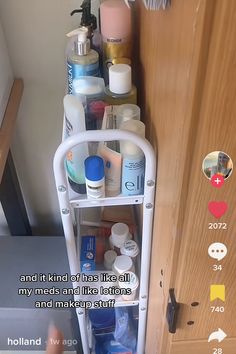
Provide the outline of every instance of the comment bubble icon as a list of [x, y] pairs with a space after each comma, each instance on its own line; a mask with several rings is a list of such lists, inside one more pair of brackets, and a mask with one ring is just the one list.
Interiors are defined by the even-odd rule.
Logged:
[[208, 249], [208, 255], [212, 258], [217, 259], [219, 261], [223, 259], [227, 254], [227, 248], [225, 244], [216, 242], [211, 244]]

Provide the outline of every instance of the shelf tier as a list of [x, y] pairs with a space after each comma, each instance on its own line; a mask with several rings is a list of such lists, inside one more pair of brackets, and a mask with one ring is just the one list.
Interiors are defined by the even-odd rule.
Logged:
[[73, 193], [73, 197], [70, 192], [70, 196], [69, 201], [73, 208], [88, 208], [100, 206], [108, 206], [123, 205], [127, 205], [142, 204], [144, 200], [144, 195], [128, 196], [119, 195], [115, 197], [110, 197], [95, 199], [88, 199], [75, 193]]

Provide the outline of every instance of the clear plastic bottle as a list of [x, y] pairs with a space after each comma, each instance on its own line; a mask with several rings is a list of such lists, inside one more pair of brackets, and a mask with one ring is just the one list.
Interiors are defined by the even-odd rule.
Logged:
[[94, 129], [101, 129], [102, 121], [106, 104], [104, 100], [104, 92], [105, 86], [103, 78], [97, 77], [86, 76], [82, 76], [74, 80], [72, 85], [73, 87], [73, 95], [80, 97], [82, 101], [85, 96], [85, 108], [86, 128], [87, 130]]
[[131, 104], [137, 104], [137, 89], [133, 84], [132, 86], [131, 68], [128, 64], [116, 64], [109, 67], [109, 85], [105, 89], [105, 100], [108, 104], [113, 105], [118, 105], [130, 103]]
[[82, 76], [100, 76], [99, 69], [99, 54], [94, 50], [90, 48], [90, 40], [87, 38], [88, 30], [86, 27], [81, 27], [67, 34], [68, 37], [72, 37], [75, 36], [73, 43], [73, 45], [68, 47], [67, 58], [67, 69], [68, 89], [68, 93], [72, 95], [73, 87], [73, 80], [78, 78]]
[[[138, 195], [143, 194], [144, 190], [145, 164], [145, 157], [143, 151], [135, 144], [129, 141], [124, 140], [120, 142], [120, 150], [123, 158], [122, 169], [122, 195]], [[120, 129], [134, 132], [141, 137], [145, 138], [145, 126], [143, 122], [136, 120], [129, 120], [122, 123]]]
[[129, 120], [140, 120], [140, 107], [134, 104], [122, 104], [124, 105], [120, 105], [117, 109], [116, 120], [117, 118], [117, 128], [119, 128], [122, 123]]

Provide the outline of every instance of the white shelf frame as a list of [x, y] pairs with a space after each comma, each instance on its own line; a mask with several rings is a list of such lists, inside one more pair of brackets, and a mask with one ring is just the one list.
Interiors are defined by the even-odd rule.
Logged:
[[[54, 173], [58, 197], [61, 216], [66, 242], [67, 251], [71, 275], [75, 275], [80, 273], [79, 259], [76, 248], [76, 244], [73, 223], [73, 217], [72, 208], [82, 208], [98, 206], [111, 205], [143, 204], [142, 237], [140, 280], [139, 302], [139, 319], [137, 343], [137, 354], [144, 354], [145, 350], [146, 322], [147, 316], [149, 277], [151, 250], [154, 203], [156, 180], [156, 157], [153, 149], [150, 143], [145, 139], [138, 136], [132, 132], [116, 129], [117, 130], [108, 129], [106, 130], [87, 131], [73, 135], [60, 144], [55, 154], [53, 163]], [[124, 196], [120, 195], [113, 198], [102, 198], [96, 201], [79, 196], [70, 198], [64, 162], [67, 151], [80, 144], [88, 142], [120, 141], [123, 140], [128, 140], [140, 147], [145, 155], [145, 168], [144, 195], [130, 196]], [[90, 352], [86, 321], [85, 310], [77, 307], [76, 311], [79, 323], [84, 354], [89, 354]], [[72, 282], [74, 288], [80, 286], [79, 282]], [[74, 294], [74, 300], [79, 302], [80, 296]]]

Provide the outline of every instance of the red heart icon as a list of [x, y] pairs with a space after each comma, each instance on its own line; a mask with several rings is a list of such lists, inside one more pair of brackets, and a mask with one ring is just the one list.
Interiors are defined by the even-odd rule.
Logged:
[[219, 202], [213, 201], [208, 203], [208, 210], [209, 210], [211, 214], [217, 218], [219, 218], [226, 213], [228, 206], [226, 202]]

